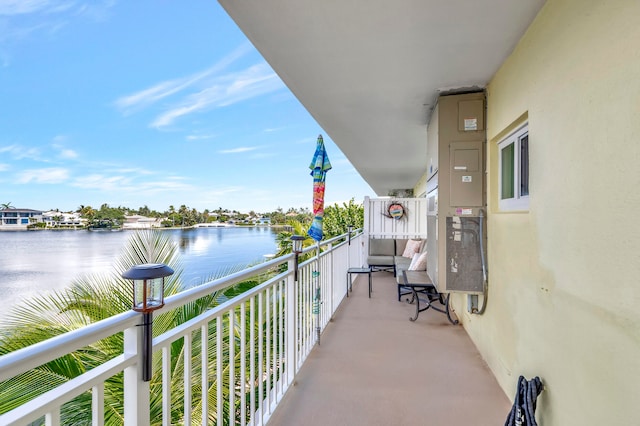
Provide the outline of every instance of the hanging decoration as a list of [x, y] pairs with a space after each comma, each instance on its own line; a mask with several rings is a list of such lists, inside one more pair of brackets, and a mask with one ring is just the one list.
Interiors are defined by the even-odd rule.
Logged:
[[407, 213], [406, 209], [400, 202], [396, 201], [391, 201], [387, 208], [387, 212], [383, 214], [384, 216], [395, 220], [399, 220], [405, 217]]

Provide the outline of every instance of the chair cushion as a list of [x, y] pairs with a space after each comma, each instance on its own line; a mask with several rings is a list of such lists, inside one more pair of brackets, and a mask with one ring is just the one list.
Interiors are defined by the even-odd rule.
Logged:
[[412, 260], [410, 259], [399, 255], [394, 257], [394, 260], [396, 272], [396, 280], [398, 284], [403, 284], [403, 271], [408, 269]]
[[393, 266], [394, 264], [394, 260], [393, 256], [383, 256], [377, 255], [379, 256], [368, 256], [367, 259], [367, 264], [370, 266]]
[[393, 256], [395, 253], [395, 241], [392, 239], [369, 239], [369, 256]]
[[405, 248], [401, 256], [411, 259], [413, 258], [414, 254], [419, 253], [420, 249], [422, 245], [422, 241], [420, 240], [413, 240], [411, 239], [407, 241]]
[[414, 254], [413, 258], [410, 265], [409, 264], [408, 270], [413, 271], [424, 271], [426, 270], [427, 262], [427, 252], [422, 252], [424, 253], [418, 253]]
[[407, 258], [403, 256], [395, 256], [394, 258], [394, 262], [398, 271], [406, 270], [410, 266], [412, 259]]
[[401, 256], [403, 253], [405, 249], [408, 239], [401, 239], [397, 238], [399, 239], [395, 239], [395, 256]]

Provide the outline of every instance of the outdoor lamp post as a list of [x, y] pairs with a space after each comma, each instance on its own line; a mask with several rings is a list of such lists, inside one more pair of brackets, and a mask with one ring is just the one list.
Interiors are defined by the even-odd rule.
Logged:
[[354, 226], [352, 224], [348, 224], [350, 225], [347, 225], [348, 233], [348, 245], [352, 244], [351, 243], [351, 239]]
[[151, 378], [152, 372], [152, 312], [164, 306], [164, 278], [173, 274], [175, 271], [166, 265], [154, 263], [156, 264], [147, 264], [135, 265], [121, 275], [123, 278], [132, 280], [133, 284], [133, 310], [139, 312], [143, 312], [143, 347], [142, 374], [143, 380], [148, 382]]
[[291, 237], [292, 245], [292, 251], [295, 255], [294, 272], [294, 280], [298, 282], [298, 258], [300, 253], [302, 252], [304, 237], [298, 235], [294, 235]]

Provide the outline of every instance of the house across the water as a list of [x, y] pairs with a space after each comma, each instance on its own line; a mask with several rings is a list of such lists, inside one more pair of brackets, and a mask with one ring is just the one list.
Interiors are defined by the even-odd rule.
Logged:
[[32, 223], [42, 222], [43, 218], [43, 212], [38, 210], [8, 207], [6, 208], [0, 209], [0, 231], [7, 230], [26, 230], [28, 225]]

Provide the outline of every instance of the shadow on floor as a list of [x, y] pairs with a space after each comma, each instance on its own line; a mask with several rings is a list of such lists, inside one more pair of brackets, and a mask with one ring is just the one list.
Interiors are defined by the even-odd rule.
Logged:
[[403, 301], [397, 302], [397, 286], [391, 273], [377, 271], [373, 276], [373, 291], [371, 300], [367, 296], [367, 276], [361, 274], [354, 280], [353, 293], [341, 305], [321, 337], [321, 346], [316, 346], [296, 377], [296, 385], [291, 388], [269, 421], [269, 426], [280, 425], [330, 426], [349, 425], [502, 425], [506, 420], [511, 404], [462, 327], [450, 324], [444, 314], [432, 311], [422, 312], [416, 322], [408, 320], [415, 312], [415, 307]]

